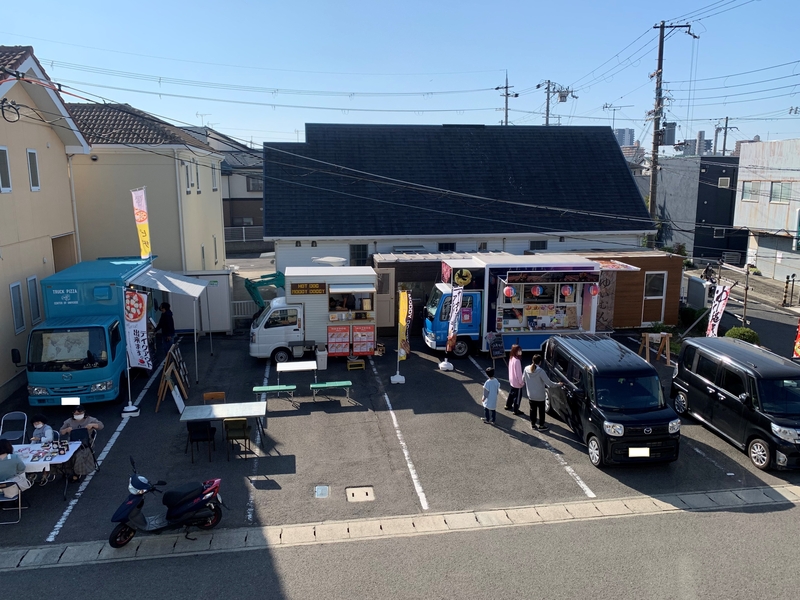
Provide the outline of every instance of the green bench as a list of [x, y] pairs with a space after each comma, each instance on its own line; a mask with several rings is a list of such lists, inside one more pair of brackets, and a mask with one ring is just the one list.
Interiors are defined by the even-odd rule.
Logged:
[[296, 389], [296, 385], [273, 385], [271, 386], [259, 386], [253, 387], [253, 392], [256, 394], [283, 393], [287, 393], [293, 400], [293, 394]]
[[349, 390], [352, 385], [352, 381], [335, 381], [333, 382], [327, 382], [310, 384], [313, 399], [316, 400], [316, 394], [320, 391], [343, 388], [346, 392], [346, 397], [348, 401], [350, 400], [349, 395]]

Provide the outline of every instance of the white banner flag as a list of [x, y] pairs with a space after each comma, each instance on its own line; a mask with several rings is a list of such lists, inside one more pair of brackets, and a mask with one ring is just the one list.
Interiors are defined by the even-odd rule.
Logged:
[[706, 337], [717, 337], [718, 327], [724, 312], [730, 293], [731, 286], [718, 285], [715, 287], [714, 298], [709, 314], [708, 325], [706, 333]]
[[152, 359], [150, 355], [147, 334], [147, 321], [146, 317], [147, 307], [147, 294], [131, 290], [125, 290], [125, 326], [127, 353], [129, 366], [147, 369], [152, 369]]
[[447, 342], [446, 347], [446, 351], [453, 351], [456, 343], [459, 323], [460, 322], [463, 292], [463, 287], [453, 287], [451, 297], [451, 301]]

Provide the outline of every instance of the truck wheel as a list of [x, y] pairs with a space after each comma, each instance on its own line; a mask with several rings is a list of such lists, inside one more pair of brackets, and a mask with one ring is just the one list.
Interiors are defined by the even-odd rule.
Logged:
[[459, 359], [464, 358], [469, 355], [471, 348], [470, 340], [458, 338], [456, 342], [453, 351], [454, 356]]
[[283, 348], [279, 348], [273, 352], [272, 357], [272, 361], [275, 363], [284, 363], [290, 361], [290, 355], [288, 350]]

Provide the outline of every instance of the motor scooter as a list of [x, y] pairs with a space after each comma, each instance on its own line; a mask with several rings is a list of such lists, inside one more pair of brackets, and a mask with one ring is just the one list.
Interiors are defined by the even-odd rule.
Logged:
[[[186, 528], [186, 538], [191, 539], [188, 534], [190, 527], [194, 526], [202, 530], [215, 528], [221, 520], [223, 503], [219, 491], [221, 479], [211, 479], [202, 483], [192, 482], [184, 484], [165, 493], [156, 486], [166, 486], [166, 481], [159, 480], [153, 484], [137, 472], [133, 457], [130, 458], [133, 472], [129, 480], [129, 495], [112, 517], [112, 522], [118, 523], [109, 536], [109, 544], [114, 548], [121, 548], [131, 541], [137, 532], [159, 533], [167, 529]], [[166, 512], [153, 516], [146, 516], [142, 513], [145, 497], [149, 493], [163, 493], [162, 503], [167, 508]]]

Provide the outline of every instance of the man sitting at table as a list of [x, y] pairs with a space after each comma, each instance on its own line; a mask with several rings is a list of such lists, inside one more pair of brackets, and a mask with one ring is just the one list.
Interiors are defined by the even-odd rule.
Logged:
[[3, 493], [6, 498], [15, 498], [20, 491], [27, 490], [31, 485], [25, 474], [25, 467], [24, 463], [20, 457], [13, 453], [13, 446], [9, 440], [0, 440], [0, 482], [14, 482], [16, 486], [9, 486], [2, 489]]

